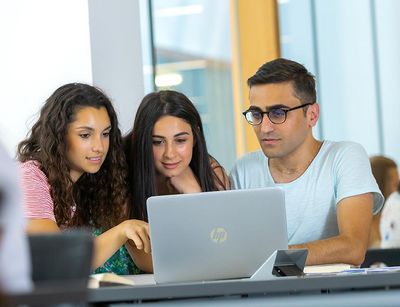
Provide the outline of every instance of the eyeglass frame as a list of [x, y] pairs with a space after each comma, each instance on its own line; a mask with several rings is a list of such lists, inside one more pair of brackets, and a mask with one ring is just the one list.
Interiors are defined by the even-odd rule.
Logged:
[[[273, 107], [271, 108], [267, 111], [262, 111], [261, 108], [258, 112], [262, 115], [261, 121], [259, 123], [255, 124], [250, 123], [246, 116], [247, 113], [251, 112], [251, 107], [242, 113], [249, 124], [253, 126], [257, 126], [261, 124], [264, 118], [264, 115], [267, 115], [268, 118], [271, 123], [276, 124], [282, 124], [286, 121], [287, 117], [287, 113], [291, 111], [305, 107], [311, 105], [312, 105], [316, 102], [311, 102], [313, 103], [306, 103], [292, 108], [286, 109], [282, 107]], [[283, 121], [279, 123], [274, 123], [276, 122], [272, 121], [269, 115], [270, 114], [272, 110], [276, 110], [277, 109], [282, 110], [284, 113], [285, 114], [284, 119]]]

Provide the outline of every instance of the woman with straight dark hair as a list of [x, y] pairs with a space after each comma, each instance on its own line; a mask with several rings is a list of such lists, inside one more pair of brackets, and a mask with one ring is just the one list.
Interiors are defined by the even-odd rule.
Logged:
[[125, 138], [125, 149], [128, 165], [129, 187], [132, 195], [131, 204], [131, 217], [147, 221], [146, 201], [150, 196], [172, 194], [178, 194], [224, 190], [229, 188], [229, 180], [224, 170], [216, 160], [208, 153], [200, 116], [194, 105], [184, 94], [169, 90], [151, 93], [144, 97], [137, 111], [133, 128]]
[[[147, 223], [140, 220], [127, 220], [129, 214], [127, 206], [128, 194], [126, 183], [127, 178], [126, 165], [122, 147], [122, 137], [119, 129], [116, 113], [108, 97], [99, 88], [79, 83], [71, 83], [60, 87], [48, 98], [41, 110], [39, 118], [32, 128], [27, 138], [19, 144], [17, 154], [20, 165], [22, 184], [24, 195], [24, 208], [28, 222], [27, 229], [28, 233], [55, 232], [69, 228], [89, 227], [96, 236], [93, 268], [97, 268], [105, 264], [98, 272], [110, 271], [120, 274], [131, 274], [139, 272], [123, 247], [125, 243], [138, 268], [146, 271], [151, 260]], [[110, 261], [106, 262], [111, 257]]]

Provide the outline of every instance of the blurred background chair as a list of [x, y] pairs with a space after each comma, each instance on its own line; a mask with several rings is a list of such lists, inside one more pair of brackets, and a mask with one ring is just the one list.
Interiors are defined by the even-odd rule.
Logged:
[[32, 235], [28, 237], [31, 257], [32, 269], [32, 279], [34, 283], [34, 289], [32, 292], [10, 296], [7, 303], [10, 305], [19, 305], [23, 304], [34, 305], [54, 305], [64, 303], [85, 303], [87, 298], [87, 285], [89, 276], [91, 269], [93, 250], [93, 239], [91, 234], [86, 231], [78, 230], [80, 231], [69, 231], [52, 234], [44, 234]]
[[29, 244], [31, 253], [32, 273], [32, 279], [35, 283], [59, 280], [74, 280], [80, 284], [85, 285], [87, 284], [88, 277], [91, 271], [91, 267], [93, 247], [93, 240], [91, 234], [85, 231], [73, 231], [69, 232], [63, 232], [55, 234], [41, 234], [29, 236]]

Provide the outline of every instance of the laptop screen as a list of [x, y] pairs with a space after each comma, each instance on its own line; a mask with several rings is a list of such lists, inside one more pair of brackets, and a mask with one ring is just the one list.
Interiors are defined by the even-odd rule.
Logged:
[[236, 190], [160, 196], [150, 197], [147, 202], [154, 273], [156, 283], [201, 281], [250, 277], [276, 249], [287, 249], [287, 233], [285, 203], [283, 190], [279, 188], [262, 188], [260, 189]]

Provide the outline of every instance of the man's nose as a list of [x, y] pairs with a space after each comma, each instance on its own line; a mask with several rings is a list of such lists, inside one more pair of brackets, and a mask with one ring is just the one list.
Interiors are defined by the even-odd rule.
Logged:
[[275, 129], [275, 125], [276, 124], [272, 123], [267, 114], [263, 114], [262, 122], [261, 122], [260, 126], [260, 130], [263, 132], [270, 132], [274, 130]]

